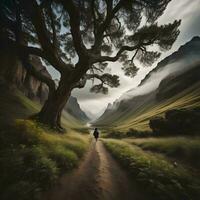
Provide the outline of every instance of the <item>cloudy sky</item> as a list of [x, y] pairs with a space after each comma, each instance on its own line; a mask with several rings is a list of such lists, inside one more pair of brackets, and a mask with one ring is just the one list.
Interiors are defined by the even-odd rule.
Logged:
[[[89, 112], [97, 116], [104, 111], [108, 103], [111, 103], [121, 96], [124, 92], [137, 86], [140, 81], [152, 68], [156, 66], [156, 62], [152, 67], [146, 67], [138, 66], [140, 68], [138, 73], [136, 77], [132, 78], [126, 77], [121, 69], [121, 65], [118, 62], [109, 64], [109, 68], [111, 68], [111, 72], [118, 75], [120, 78], [120, 87], [109, 90], [109, 92], [107, 95], [90, 93], [89, 90], [92, 83], [88, 82], [85, 88], [81, 90], [77, 89], [72, 92], [72, 95], [78, 98], [78, 101], [81, 107], [84, 111]], [[169, 4], [163, 15], [158, 20], [159, 24], [163, 24], [167, 23], [172, 22], [176, 19], [181, 19], [182, 21], [180, 28], [181, 33], [180, 34], [172, 49], [169, 51], [162, 54], [160, 60], [179, 48], [183, 44], [191, 39], [193, 36], [200, 35], [200, 0], [172, 0]], [[53, 73], [54, 77], [59, 76], [54, 71]]]

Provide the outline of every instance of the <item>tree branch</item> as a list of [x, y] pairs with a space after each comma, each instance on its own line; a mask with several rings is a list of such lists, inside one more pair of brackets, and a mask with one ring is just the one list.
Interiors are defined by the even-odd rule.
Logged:
[[25, 0], [20, 0], [22, 1], [22, 5], [25, 5], [25, 7], [28, 17], [29, 15], [34, 26], [40, 43], [47, 59], [50, 64], [57, 70], [61, 73], [62, 73], [67, 70], [70, 71], [73, 69], [68, 67], [70, 66], [66, 64], [65, 64], [56, 53], [54, 48], [49, 37], [48, 32], [42, 10], [41, 9], [38, 5], [36, 1], [34, 0], [29, 1]]
[[114, 62], [118, 60], [123, 52], [126, 51], [133, 51], [139, 48], [140, 48], [141, 45], [137, 45], [133, 46], [122, 46], [118, 52], [117, 52], [115, 56], [112, 57], [108, 56], [101, 56], [97, 57], [92, 60], [93, 63], [100, 62], [105, 62], [107, 61]]
[[79, 57], [82, 57], [86, 55], [87, 54], [87, 50], [83, 43], [81, 35], [80, 26], [80, 12], [79, 10], [72, 0], [64, 1], [66, 0], [61, 0], [62, 3], [64, 7], [69, 15], [70, 19], [70, 23], [71, 31], [72, 36], [75, 49]]
[[51, 23], [51, 27], [53, 34], [52, 32], [53, 36], [53, 46], [55, 50], [57, 47], [57, 39], [55, 25], [52, 11], [51, 7], [51, 3], [48, 8], [48, 12], [50, 17]]
[[42, 74], [41, 71], [37, 71], [35, 68], [30, 62], [27, 56], [23, 56], [25, 57], [21, 57], [22, 63], [23, 65], [27, 71], [28, 72], [37, 79], [41, 81], [42, 82], [46, 83], [49, 88], [49, 89], [50, 94], [51, 92], [55, 91], [55, 82], [50, 78]]
[[97, 21], [95, 11], [95, 0], [91, 0], [91, 10], [93, 18], [94, 34], [95, 35], [96, 35], [97, 27]]
[[113, 35], [119, 32], [121, 28], [121, 23], [118, 18], [119, 17], [115, 17], [119, 25], [117, 30], [111, 33], [106, 33], [108, 34], [103, 35], [103, 38], [112, 36]]
[[103, 40], [103, 37], [104, 33], [110, 24], [112, 19], [113, 19], [115, 15], [121, 8], [123, 4], [123, 0], [120, 0], [116, 6], [112, 9], [112, 5], [111, 2], [113, 1], [107, 1], [109, 0], [105, 1], [107, 2], [107, 12], [106, 19], [104, 21], [99, 27], [97, 31], [95, 43], [93, 47], [94, 48], [98, 48], [101, 44]]

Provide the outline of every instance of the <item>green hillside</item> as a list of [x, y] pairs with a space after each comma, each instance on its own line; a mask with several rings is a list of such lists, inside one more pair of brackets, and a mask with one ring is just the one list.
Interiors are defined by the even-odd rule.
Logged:
[[134, 97], [128, 100], [121, 101], [116, 109], [106, 111], [104, 114], [95, 124], [97, 126], [108, 129], [112, 129], [120, 131], [126, 131], [131, 128], [144, 131], [145, 130], [149, 130], [149, 120], [156, 116], [164, 116], [165, 112], [172, 109], [189, 108], [200, 107], [200, 80], [199, 82], [200, 69], [199, 64], [187, 71], [180, 74], [176, 74], [165, 78], [160, 84], [158, 88], [154, 91], [150, 93], [139, 96]]
[[116, 129], [124, 131], [124, 130], [128, 130], [130, 128], [134, 128], [140, 130], [149, 130], [149, 120], [153, 117], [158, 116], [162, 116], [167, 110], [181, 108], [191, 108], [200, 106], [200, 91], [199, 89], [200, 85], [199, 83], [194, 86], [167, 100], [164, 100], [158, 103], [156, 103], [145, 109], [137, 111], [132, 115], [130, 115], [131, 113], [125, 118], [119, 120], [114, 122], [113, 125]]

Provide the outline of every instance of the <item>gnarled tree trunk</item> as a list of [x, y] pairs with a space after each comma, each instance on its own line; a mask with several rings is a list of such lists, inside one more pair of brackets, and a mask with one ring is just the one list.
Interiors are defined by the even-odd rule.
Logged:
[[65, 131], [64, 130], [61, 125], [61, 117], [62, 111], [69, 98], [71, 94], [71, 89], [70, 84], [68, 85], [64, 83], [61, 81], [58, 87], [55, 91], [51, 91], [48, 98], [45, 103], [40, 112], [36, 116], [38, 121], [51, 127], [52, 128], [61, 132]]

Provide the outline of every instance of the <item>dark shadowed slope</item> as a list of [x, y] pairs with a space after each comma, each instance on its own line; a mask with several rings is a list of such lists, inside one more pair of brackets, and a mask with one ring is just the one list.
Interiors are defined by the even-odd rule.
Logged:
[[[184, 69], [184, 68], [188, 69], [187, 66], [190, 66], [192, 63], [200, 61], [200, 56], [199, 58], [200, 52], [200, 38], [199, 36], [195, 36], [197, 37], [194, 37], [188, 42], [183, 45], [176, 51], [159, 62], [156, 67], [147, 74], [144, 79], [140, 82], [139, 86], [143, 85], [149, 81], [155, 73], [162, 71], [162, 70], [167, 68], [172, 71], [173, 71], [175, 66], [170, 64], [172, 64], [182, 62], [183, 62], [182, 66], [180, 66], [180, 70]], [[175, 71], [177, 71], [176, 69]]]
[[60, 184], [52, 191], [45, 195], [44, 199], [47, 200], [123, 200], [137, 200], [144, 199], [136, 191], [136, 186], [131, 183], [125, 173], [113, 159], [110, 155], [106, 150], [100, 141], [96, 143], [92, 143], [91, 148], [79, 168], [72, 173], [65, 176], [60, 180]]

